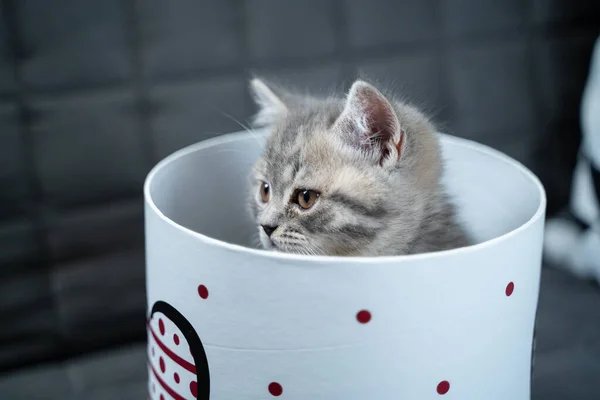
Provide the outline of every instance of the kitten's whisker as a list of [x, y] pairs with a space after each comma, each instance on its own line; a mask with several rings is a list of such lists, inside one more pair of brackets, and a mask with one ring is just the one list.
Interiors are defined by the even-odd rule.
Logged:
[[262, 143], [258, 138], [255, 133], [253, 129], [246, 125], [242, 123], [238, 120], [234, 118], [234, 117], [223, 111], [220, 111], [223, 115], [231, 120], [236, 123], [252, 136], [254, 140], [258, 143], [262, 145]]
[[320, 251], [319, 247], [313, 244], [311, 244], [307, 242], [306, 244], [306, 248], [309, 253], [311, 253], [308, 255], [312, 255], [316, 256], [319, 255], [323, 253], [324, 252]]
[[246, 131], [251, 131], [251, 128], [241, 122], [229, 114], [223, 111], [220, 111], [222, 115], [228, 118], [232, 121], [236, 123], [242, 128]]
[[[222, 115], [228, 118], [239, 125], [241, 127], [248, 133], [252, 136], [252, 137], [258, 144], [262, 146], [263, 142], [258, 138], [254, 130], [248, 126], [244, 124], [229, 114], [223, 111], [220, 111]], [[269, 166], [274, 167], [271, 161], [266, 159], [264, 159], [268, 164]]]

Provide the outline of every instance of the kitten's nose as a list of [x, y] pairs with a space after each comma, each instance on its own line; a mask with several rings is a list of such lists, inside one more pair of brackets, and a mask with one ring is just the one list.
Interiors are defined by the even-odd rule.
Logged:
[[275, 226], [261, 225], [265, 233], [270, 237], [273, 232], [277, 229], [277, 226]]

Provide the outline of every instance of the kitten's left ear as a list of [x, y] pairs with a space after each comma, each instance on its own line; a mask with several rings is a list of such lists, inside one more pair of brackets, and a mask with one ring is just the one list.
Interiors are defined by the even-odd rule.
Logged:
[[286, 115], [289, 110], [281, 98], [262, 80], [258, 78], [253, 78], [250, 82], [250, 88], [255, 101], [260, 109], [254, 118], [254, 124], [258, 126], [266, 126], [274, 123]]
[[345, 106], [339, 118], [334, 124], [334, 128], [341, 132], [345, 138], [354, 146], [366, 152], [373, 157], [383, 166], [394, 165], [402, 155], [405, 136], [404, 132], [401, 128], [397, 115], [392, 105], [379, 90], [366, 82], [358, 80], [352, 86], [348, 94]]

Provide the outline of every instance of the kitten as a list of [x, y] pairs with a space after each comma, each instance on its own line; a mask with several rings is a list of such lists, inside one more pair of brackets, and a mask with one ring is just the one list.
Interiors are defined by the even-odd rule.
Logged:
[[250, 85], [259, 109], [254, 124], [267, 128], [269, 135], [264, 153], [254, 166], [251, 176], [251, 209], [264, 248], [283, 252], [326, 255], [369, 256], [414, 254], [455, 248], [468, 245], [467, 236], [456, 220], [454, 207], [448, 199], [440, 182], [442, 167], [440, 147], [435, 129], [425, 116], [413, 107], [389, 100], [373, 86], [361, 80], [354, 82], [346, 98], [319, 99], [298, 95], [269, 86], [259, 79], [253, 79]]

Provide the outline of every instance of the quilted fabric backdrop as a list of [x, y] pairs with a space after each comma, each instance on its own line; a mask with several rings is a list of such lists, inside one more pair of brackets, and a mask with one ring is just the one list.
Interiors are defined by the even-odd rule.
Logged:
[[246, 121], [254, 110], [245, 87], [249, 73], [258, 73], [313, 90], [348, 87], [358, 70], [389, 85], [430, 112], [445, 132], [487, 143], [523, 161], [544, 179], [554, 209], [566, 202], [579, 134], [579, 101], [600, 19], [599, 1], [521, 0], [435, 0], [403, 1], [314, 0], [292, 1], [270, 0], [95, 0], [1, 0], [0, 5], [0, 316], [0, 371], [41, 361], [63, 359], [80, 353], [144, 339], [144, 300], [142, 186], [146, 173], [160, 159], [175, 150], [205, 138], [241, 129], [234, 119]]

